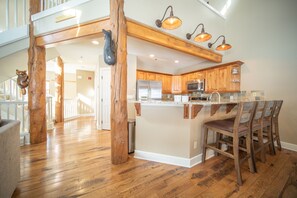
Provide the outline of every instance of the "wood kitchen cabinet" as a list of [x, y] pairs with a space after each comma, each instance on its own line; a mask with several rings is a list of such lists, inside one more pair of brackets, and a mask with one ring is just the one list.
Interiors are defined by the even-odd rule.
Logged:
[[137, 80], [151, 80], [162, 81], [162, 93], [165, 94], [170, 94], [172, 91], [172, 76], [170, 75], [163, 74], [151, 72], [141, 71], [143, 70], [137, 70]]
[[186, 94], [187, 93], [187, 89], [188, 75], [182, 75], [181, 77], [181, 81], [182, 85], [181, 86], [182, 90], [182, 94]]
[[217, 68], [217, 87], [218, 91], [220, 91], [225, 92], [229, 90], [230, 84], [230, 76], [229, 67], [220, 67], [222, 68]]
[[205, 91], [208, 92], [212, 92], [218, 90], [217, 82], [218, 74], [218, 70], [216, 69], [209, 69], [211, 70], [207, 70], [206, 73], [206, 74]]
[[215, 91], [222, 92], [239, 92], [240, 90], [240, 80], [241, 76], [240, 71], [241, 66], [243, 63], [239, 61], [228, 64], [223, 64], [227, 66], [222, 66], [207, 70], [206, 71], [206, 92], [210, 93], [211, 92]]
[[157, 74], [153, 73], [148, 72], [146, 75], [146, 80], [152, 80], [152, 81], [156, 80], [156, 75]]
[[180, 94], [182, 91], [182, 78], [179, 74], [178, 76], [172, 76], [172, 93], [175, 94]]
[[136, 76], [137, 80], [147, 80], [147, 73], [149, 72], [141, 71], [137, 71], [137, 78]]
[[172, 88], [172, 76], [168, 75], [163, 75], [162, 84], [162, 93], [165, 94], [171, 94]]

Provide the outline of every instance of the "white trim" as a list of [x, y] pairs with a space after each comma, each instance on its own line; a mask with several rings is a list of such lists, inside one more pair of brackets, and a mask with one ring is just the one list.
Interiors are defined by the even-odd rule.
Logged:
[[285, 142], [281, 142], [281, 144], [282, 148], [293, 151], [297, 152], [297, 145], [295, 144]]
[[[134, 158], [152, 161], [168, 164], [185, 167], [190, 168], [202, 162], [202, 154], [200, 154], [192, 158], [186, 158], [168, 155], [161, 154], [157, 153], [148, 152], [137, 150], [135, 150], [134, 154]], [[207, 150], [206, 160], [214, 156], [214, 152], [211, 150]]]
[[72, 8], [85, 3], [90, 1], [92, 0], [74, 0], [76, 1], [71, 1], [64, 3], [52, 8], [50, 8], [41, 12], [35, 14], [31, 16], [31, 20], [34, 21], [35, 21], [42, 18], [52, 15], [65, 10]]
[[219, 11], [215, 9], [204, 1], [205, 0], [199, 0], [199, 2], [208, 8], [216, 14], [224, 19], [226, 19], [226, 17], [219, 12]]
[[19, 27], [8, 30], [0, 33], [0, 47], [4, 46], [17, 41], [24, 39], [29, 37], [29, 25], [26, 25]]

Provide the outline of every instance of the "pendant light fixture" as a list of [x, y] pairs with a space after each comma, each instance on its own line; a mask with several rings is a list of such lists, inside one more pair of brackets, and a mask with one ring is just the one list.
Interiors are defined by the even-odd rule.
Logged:
[[[161, 28], [161, 27], [165, 29], [172, 30], [177, 28], [181, 26], [182, 22], [178, 17], [174, 16], [173, 12], [173, 8], [171, 5], [167, 7], [165, 12], [161, 20], [159, 19], [156, 20], [155, 23], [157, 27]], [[169, 17], [168, 17], [164, 20], [166, 14], [169, 8], [171, 9]]]
[[195, 36], [194, 41], [199, 42], [204, 42], [212, 38], [212, 35], [206, 32], [205, 32], [204, 28], [204, 24], [202, 23], [200, 23], [195, 29], [192, 34], [188, 33], [187, 32], [186, 37], [189, 41], [194, 33], [195, 33], [199, 26], [202, 26], [201, 32]]
[[220, 35], [216, 40], [214, 43], [208, 43], [208, 47], [211, 48], [213, 44], [215, 44], [218, 40], [219, 38], [223, 37], [223, 39], [222, 44], [216, 47], [216, 50], [221, 51], [229, 50], [229, 49], [233, 47], [229, 44], [226, 44], [225, 40], [225, 36], [224, 35]]

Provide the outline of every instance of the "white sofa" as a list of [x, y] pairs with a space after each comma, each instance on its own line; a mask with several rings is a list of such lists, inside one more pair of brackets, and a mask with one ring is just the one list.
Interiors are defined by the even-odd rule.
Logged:
[[7, 198], [11, 197], [17, 185], [20, 178], [20, 122], [12, 120], [3, 120], [2, 121], [0, 117], [0, 198]]

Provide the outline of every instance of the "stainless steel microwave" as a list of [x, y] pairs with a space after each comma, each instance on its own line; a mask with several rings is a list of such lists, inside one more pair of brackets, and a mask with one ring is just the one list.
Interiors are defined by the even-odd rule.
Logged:
[[187, 91], [190, 92], [204, 92], [205, 86], [205, 80], [203, 79], [198, 79], [200, 80], [191, 81], [187, 82]]

